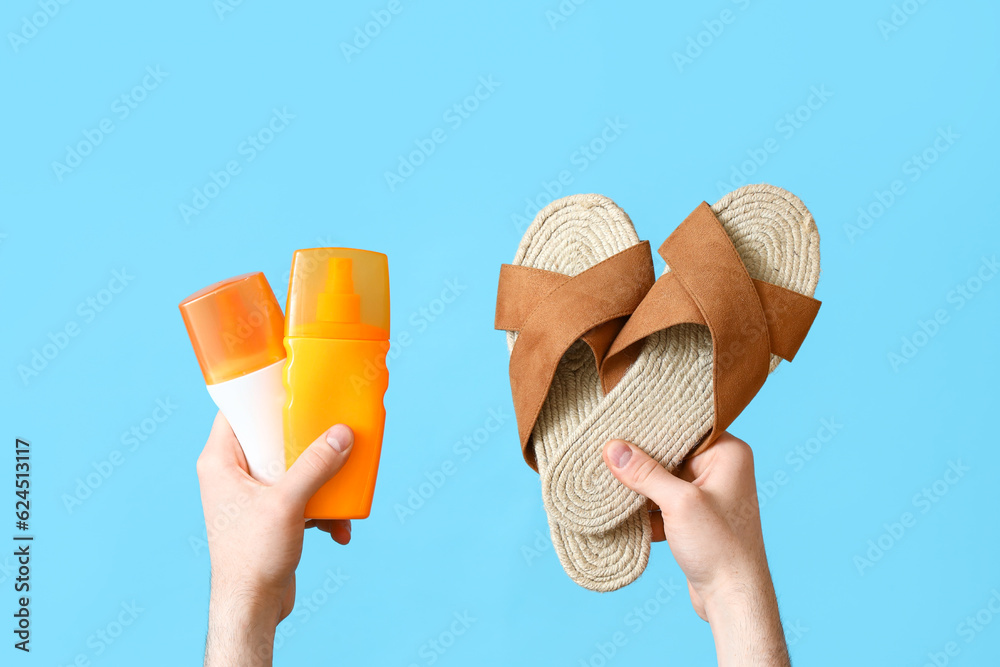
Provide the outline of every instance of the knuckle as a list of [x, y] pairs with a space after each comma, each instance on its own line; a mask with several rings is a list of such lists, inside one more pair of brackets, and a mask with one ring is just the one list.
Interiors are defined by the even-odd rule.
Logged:
[[752, 448], [745, 442], [741, 440], [736, 440], [733, 444], [734, 459], [739, 463], [741, 468], [748, 468], [753, 471], [754, 463], [754, 458]]
[[646, 458], [632, 471], [632, 481], [636, 486], [645, 487], [649, 481], [653, 478], [659, 468], [661, 467], [657, 461], [651, 458]]
[[741, 456], [750, 455], [752, 456], [752, 451], [750, 447], [746, 442], [735, 436], [727, 432], [719, 439], [719, 443], [723, 444], [734, 452], [734, 454]]
[[304, 460], [305, 465], [309, 467], [312, 472], [319, 474], [325, 473], [336, 463], [336, 457], [333, 451], [328, 447], [309, 447], [303, 454], [300, 460]]
[[734, 438], [733, 445], [734, 450], [739, 453], [740, 456], [752, 460], [753, 456], [752, 450], [749, 444], [742, 440]]

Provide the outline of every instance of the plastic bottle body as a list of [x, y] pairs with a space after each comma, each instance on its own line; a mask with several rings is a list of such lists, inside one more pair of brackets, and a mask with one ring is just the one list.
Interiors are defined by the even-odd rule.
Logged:
[[210, 396], [228, 420], [244, 452], [252, 476], [263, 483], [272, 484], [280, 478], [286, 468], [281, 411], [285, 402], [285, 389], [282, 378], [285, 359], [250, 373], [221, 383], [206, 385]]
[[283, 376], [286, 393], [284, 412], [285, 465], [291, 466], [301, 453], [327, 429], [337, 423], [345, 423], [353, 429], [355, 438], [351, 456], [339, 473], [316, 493], [306, 506], [305, 519], [364, 519], [370, 513], [380, 458], [385, 418], [384, 395], [388, 385], [388, 371], [385, 363], [389, 345], [388, 340], [364, 340], [300, 337], [286, 337], [284, 343], [287, 355]]

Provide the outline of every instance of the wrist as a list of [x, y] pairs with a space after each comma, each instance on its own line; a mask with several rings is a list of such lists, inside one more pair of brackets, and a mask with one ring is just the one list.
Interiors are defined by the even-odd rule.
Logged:
[[240, 609], [259, 615], [266, 614], [272, 610], [280, 609], [281, 600], [285, 590], [292, 583], [293, 579], [279, 581], [268, 579], [252, 570], [218, 566], [213, 563], [210, 574], [210, 602], [221, 605], [236, 604]]
[[279, 621], [280, 604], [246, 592], [217, 592], [213, 590], [210, 596], [209, 611], [209, 622], [224, 620], [231, 622], [251, 623], [259, 627], [271, 626], [276, 627]]
[[211, 667], [235, 664], [250, 666], [271, 666], [274, 637], [281, 613], [280, 602], [273, 596], [265, 595], [246, 586], [232, 586], [213, 580], [209, 605], [208, 640], [206, 648], [206, 667]]
[[771, 667], [784, 667], [789, 664], [786, 645], [773, 584], [765, 566], [762, 570], [756, 569], [736, 572], [736, 576], [728, 576], [703, 598], [706, 616], [712, 629], [720, 667], [738, 665], [744, 666], [755, 665]]
[[727, 568], [721, 570], [719, 576], [702, 594], [707, 614], [715, 613], [720, 616], [728, 610], [742, 610], [748, 607], [764, 608], [777, 607], [775, 593], [769, 571], [765, 563], [761, 565], [744, 561], [736, 563]]

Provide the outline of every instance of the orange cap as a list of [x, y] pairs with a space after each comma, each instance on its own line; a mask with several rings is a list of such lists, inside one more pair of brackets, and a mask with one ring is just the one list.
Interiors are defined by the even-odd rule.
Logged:
[[195, 293], [180, 303], [179, 307], [207, 385], [213, 385], [256, 371], [285, 358], [283, 343], [283, 316], [275, 297], [263, 273], [257, 271], [219, 282]]
[[293, 257], [286, 311], [286, 335], [292, 337], [309, 337], [368, 340], [387, 340], [389, 336], [389, 282], [387, 257], [382, 253], [346, 248], [317, 248], [296, 251]]

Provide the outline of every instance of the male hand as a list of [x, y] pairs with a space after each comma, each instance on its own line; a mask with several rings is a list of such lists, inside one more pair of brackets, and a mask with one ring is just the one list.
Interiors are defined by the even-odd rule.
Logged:
[[[353, 432], [345, 425], [335, 425], [313, 442], [273, 486], [265, 485], [250, 477], [243, 450], [221, 411], [217, 416], [197, 466], [208, 536], [211, 565], [211, 592], [205, 666], [210, 667], [228, 665], [271, 665], [275, 627], [293, 609], [295, 594], [294, 572], [301, 557], [304, 530], [307, 526], [303, 516], [306, 503], [319, 488], [339, 471], [349, 456], [353, 442]], [[323, 520], [310, 523], [327, 532], [339, 544], [348, 544], [351, 534], [350, 520]]]
[[605, 463], [621, 482], [659, 506], [659, 516], [652, 514], [654, 534], [665, 538], [678, 564], [685, 573], [694, 610], [712, 625], [720, 665], [752, 665], [787, 666], [789, 661], [763, 543], [751, 448], [726, 432], [710, 448], [686, 461], [675, 476], [635, 445], [618, 440], [607, 443], [603, 452]]

